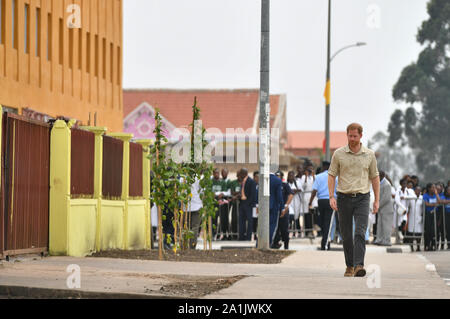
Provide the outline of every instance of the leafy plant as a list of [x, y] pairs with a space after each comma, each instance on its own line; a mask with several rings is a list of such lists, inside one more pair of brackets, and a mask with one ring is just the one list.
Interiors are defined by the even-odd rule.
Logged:
[[[191, 165], [194, 178], [198, 178], [201, 190], [200, 195], [203, 205], [200, 211], [200, 215], [204, 242], [204, 249], [206, 249], [206, 244], [208, 241], [210, 250], [212, 249], [212, 228], [216, 226], [212, 226], [212, 220], [215, 216], [217, 208], [215, 206], [215, 195], [212, 189], [212, 176], [214, 167], [209, 158], [205, 158], [202, 151], [207, 145], [206, 134], [206, 130], [200, 123], [201, 113], [200, 109], [197, 105], [197, 98], [195, 97], [193, 107], [193, 121], [190, 125], [192, 129], [191, 138]], [[201, 162], [199, 163], [200, 158], [198, 152], [201, 152]], [[200, 140], [201, 144], [199, 146], [197, 141]]]

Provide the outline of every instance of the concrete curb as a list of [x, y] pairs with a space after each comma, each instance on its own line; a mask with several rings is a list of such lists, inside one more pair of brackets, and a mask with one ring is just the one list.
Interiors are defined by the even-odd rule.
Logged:
[[0, 285], [0, 296], [4, 296], [8, 298], [42, 299], [190, 299], [187, 297], [172, 296], [160, 295], [137, 294], [127, 293], [121, 293], [89, 291], [61, 289], [30, 287], [7, 285]]

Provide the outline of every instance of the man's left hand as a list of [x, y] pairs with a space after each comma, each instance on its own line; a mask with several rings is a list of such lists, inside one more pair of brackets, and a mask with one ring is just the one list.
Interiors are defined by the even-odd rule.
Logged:
[[288, 210], [288, 208], [286, 208], [281, 212], [281, 216], [279, 217], [284, 217], [285, 213], [286, 214]]
[[379, 202], [377, 201], [375, 201], [373, 205], [373, 209], [372, 213], [374, 214], [378, 214], [377, 213], [379, 209]]

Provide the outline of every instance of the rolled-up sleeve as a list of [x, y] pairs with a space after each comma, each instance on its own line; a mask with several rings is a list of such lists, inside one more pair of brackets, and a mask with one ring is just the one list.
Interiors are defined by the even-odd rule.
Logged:
[[378, 176], [379, 176], [379, 172], [377, 166], [377, 162], [374, 152], [372, 155], [371, 161], [369, 167], [369, 175], [370, 181]]
[[328, 175], [330, 175], [334, 177], [339, 176], [340, 169], [339, 160], [337, 155], [336, 152], [335, 152], [332, 157], [331, 163], [328, 171]]

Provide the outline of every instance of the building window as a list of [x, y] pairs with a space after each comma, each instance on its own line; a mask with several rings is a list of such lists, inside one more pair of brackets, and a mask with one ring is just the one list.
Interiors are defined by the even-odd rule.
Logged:
[[117, 47], [117, 85], [120, 85], [121, 83], [121, 70], [120, 65], [121, 67], [121, 51], [120, 47]]
[[91, 37], [90, 32], [87, 32], [86, 37], [86, 72], [89, 73], [91, 72]]
[[59, 64], [62, 65], [63, 65], [64, 55], [63, 57], [64, 51], [64, 37], [63, 30], [64, 32], [63, 24], [64, 26], [63, 20], [61, 17], [59, 20], [59, 41], [58, 45], [59, 49]]
[[113, 43], [110, 43], [110, 82], [113, 83], [113, 79], [114, 71], [113, 73], [114, 67], [114, 47]]
[[82, 48], [83, 40], [83, 34], [81, 28], [79, 28], [78, 31], [79, 36], [78, 47], [78, 69], [81, 70], [82, 68], [82, 52], [83, 46]]
[[12, 3], [12, 47], [15, 49], [17, 49], [18, 43], [17, 38], [18, 40], [18, 24], [17, 26], [18, 19], [18, 15], [17, 0], [13, 0]]
[[95, 35], [95, 76], [98, 77], [99, 75], [99, 39], [98, 35]]
[[107, 39], [103, 38], [103, 46], [102, 51], [103, 61], [103, 69], [102, 71], [103, 79], [106, 80], [106, 55], [107, 49], [106, 44], [106, 40]]
[[47, 61], [51, 61], [52, 55], [52, 46], [53, 42], [52, 37], [53, 39], [53, 26], [52, 15], [53, 14], [49, 13], [47, 19], [48, 17], [47, 24]]
[[73, 65], [74, 51], [73, 53], [74, 47], [74, 30], [75, 29], [71, 28], [69, 30], [69, 68], [72, 69], [73, 69]]
[[36, 8], [36, 48], [36, 57], [40, 57], [41, 39], [41, 13], [40, 8]]
[[5, 17], [4, 15], [5, 11], [5, 0], [0, 0], [0, 44], [4, 44], [4, 40], [5, 36], [4, 34], [5, 26], [4, 27]]
[[29, 5], [27, 4], [25, 4], [24, 11], [24, 52], [27, 54], [29, 54], [29, 44], [30, 22]]

